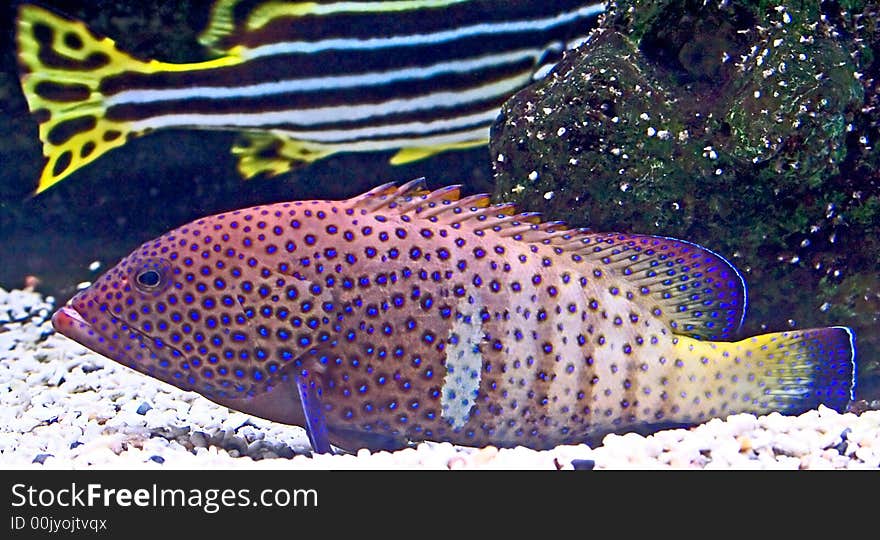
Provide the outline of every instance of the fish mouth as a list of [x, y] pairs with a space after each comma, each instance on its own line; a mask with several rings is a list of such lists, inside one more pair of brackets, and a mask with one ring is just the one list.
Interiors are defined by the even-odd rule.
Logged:
[[83, 317], [74, 307], [68, 305], [62, 307], [53, 314], [52, 321], [53, 328], [59, 333], [104, 356], [117, 361], [123, 361], [126, 355], [113, 343], [87, 321]]
[[163, 380], [163, 373], [154, 373], [150, 366], [139, 359], [154, 357], [159, 358], [152, 349], [149, 338], [137, 329], [111, 320], [100, 323], [90, 323], [71, 303], [56, 311], [52, 318], [52, 325], [57, 332], [106, 357], [138, 371], [144, 372]]

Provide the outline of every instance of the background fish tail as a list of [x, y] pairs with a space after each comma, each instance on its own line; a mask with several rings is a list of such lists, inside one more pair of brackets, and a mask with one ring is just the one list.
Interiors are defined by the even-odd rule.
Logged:
[[100, 85], [106, 77], [138, 65], [147, 65], [119, 51], [112, 40], [96, 36], [81, 22], [71, 20], [34, 5], [22, 5], [19, 9], [17, 32], [18, 52], [22, 70], [22, 87], [31, 111], [35, 113], [40, 123], [39, 130], [44, 156], [49, 159], [41, 175], [37, 192], [42, 192], [111, 149], [123, 145], [132, 131], [126, 122], [114, 122], [106, 117], [107, 105]]
[[668, 377], [676, 397], [683, 396], [680, 410], [692, 420], [701, 420], [701, 413], [713, 416], [743, 412], [762, 414], [776, 411], [787, 414], [798, 414], [822, 404], [842, 412], [852, 398], [854, 387], [855, 353], [854, 337], [850, 328], [830, 327], [765, 334], [730, 343], [700, 341], [685, 337], [679, 339], [675, 349], [681, 359], [680, 376]]

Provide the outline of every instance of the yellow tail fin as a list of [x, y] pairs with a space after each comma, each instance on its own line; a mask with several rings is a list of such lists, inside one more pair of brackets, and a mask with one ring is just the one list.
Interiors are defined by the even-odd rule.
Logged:
[[22, 5], [19, 10], [17, 29], [18, 53], [22, 68], [21, 84], [30, 109], [40, 121], [39, 133], [43, 146], [43, 155], [49, 159], [40, 178], [37, 194], [45, 190], [111, 149], [123, 145], [132, 133], [127, 123], [114, 122], [105, 118], [106, 106], [100, 88], [101, 79], [137, 64], [144, 64], [119, 51], [111, 39], [97, 37], [80, 22], [70, 20], [34, 5]]
[[130, 122], [107, 119], [108, 99], [102, 92], [102, 81], [121, 73], [150, 73], [206, 69], [239, 63], [241, 59], [234, 50], [224, 57], [196, 63], [171, 64], [155, 60], [141, 61], [119, 50], [110, 38], [95, 35], [84, 24], [33, 5], [24, 4], [19, 7], [17, 26], [18, 56], [22, 67], [21, 84], [30, 109], [40, 121], [39, 132], [44, 154], [48, 159], [41, 176], [37, 192], [42, 192], [108, 151], [123, 144], [141, 133], [133, 130]]
[[765, 334], [730, 343], [702, 341], [680, 336], [675, 348], [681, 361], [675, 378], [670, 377], [670, 395], [683, 397], [680, 406], [684, 414], [696, 419], [708, 410], [730, 413], [746, 412], [764, 414], [775, 411], [790, 414], [798, 414], [822, 404], [842, 412], [852, 398], [855, 384], [855, 345], [852, 331], [844, 327], [829, 327]]

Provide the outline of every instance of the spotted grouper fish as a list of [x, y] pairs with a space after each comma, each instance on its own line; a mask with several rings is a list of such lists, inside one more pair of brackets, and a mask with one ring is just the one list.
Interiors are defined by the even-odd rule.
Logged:
[[16, 34], [23, 92], [40, 125], [40, 136], [47, 161], [36, 192], [41, 192], [134, 137], [169, 128], [225, 130], [240, 134], [233, 148], [242, 176], [276, 175], [335, 153], [399, 150], [391, 159], [392, 164], [407, 163], [444, 151], [488, 144], [489, 129], [505, 100], [532, 81], [544, 76], [567, 49], [582, 43], [604, 9], [604, 2], [577, 0], [446, 0], [318, 1], [217, 0], [200, 39], [212, 58], [185, 64], [136, 59], [78, 21], [31, 4], [19, 6]]
[[854, 334], [844, 326], [772, 333], [733, 341], [747, 308], [743, 277], [719, 255], [691, 243], [664, 237], [573, 229], [518, 211], [510, 204], [490, 205], [486, 194], [460, 198], [458, 185], [428, 192], [420, 180], [399, 187], [385, 184], [353, 199], [300, 201], [247, 208], [200, 219], [143, 244], [53, 315], [57, 331], [124, 365], [237, 410], [274, 421], [305, 426], [315, 451], [399, 448], [422, 439], [470, 445], [523, 446], [542, 449], [565, 443], [596, 442], [603, 434], [694, 423], [739, 412], [797, 413], [823, 404], [841, 411], [853, 396], [855, 365]]

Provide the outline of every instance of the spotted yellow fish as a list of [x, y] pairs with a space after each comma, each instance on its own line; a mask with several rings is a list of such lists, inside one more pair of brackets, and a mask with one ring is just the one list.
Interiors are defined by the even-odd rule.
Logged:
[[349, 1], [327, 0], [304, 2], [220, 0], [199, 40], [213, 54], [213, 59], [184, 64], [138, 60], [121, 51], [110, 38], [98, 36], [80, 22], [30, 4], [20, 6], [17, 27], [19, 59], [24, 68], [20, 82], [30, 107], [39, 121], [43, 153], [48, 159], [36, 191], [43, 191], [131, 138], [166, 128], [229, 130], [241, 134], [233, 149], [242, 176], [275, 175], [338, 152], [362, 152], [400, 149], [391, 159], [392, 164], [408, 163], [443, 151], [484, 145], [502, 103], [513, 93], [547, 72], [564, 50], [582, 42], [603, 9], [603, 3], [578, 1], [442, 0]]
[[842, 327], [795, 330], [734, 340], [746, 310], [745, 286], [741, 275], [719, 255], [690, 243], [664, 237], [590, 231], [539, 220], [535, 214], [519, 213], [509, 204], [491, 205], [485, 194], [460, 198], [457, 185], [429, 192], [419, 180], [402, 186], [384, 185], [353, 199], [286, 202], [237, 210], [197, 220], [142, 245], [53, 315], [57, 331], [124, 365], [237, 410], [279, 422], [306, 426], [314, 449], [398, 448], [422, 439], [472, 445], [551, 447], [564, 443], [596, 442], [603, 434], [698, 422], [735, 413], [800, 412], [823, 404], [841, 411], [853, 396], [855, 365], [854, 333]]

